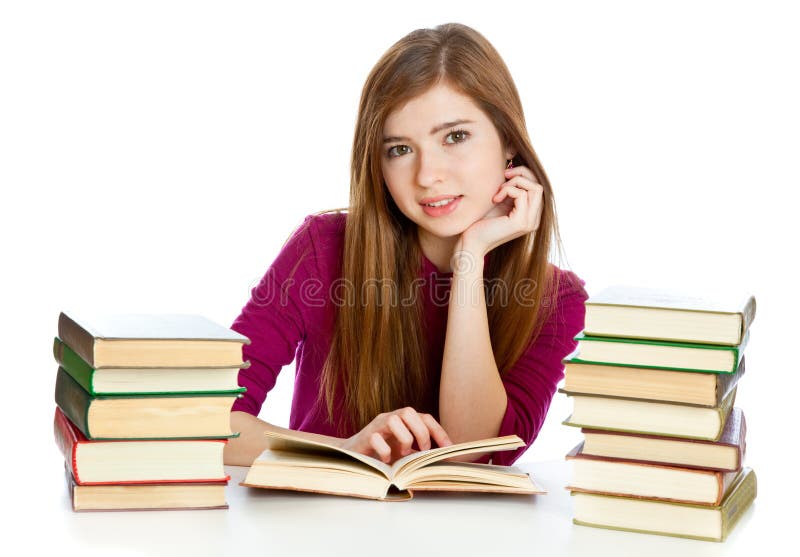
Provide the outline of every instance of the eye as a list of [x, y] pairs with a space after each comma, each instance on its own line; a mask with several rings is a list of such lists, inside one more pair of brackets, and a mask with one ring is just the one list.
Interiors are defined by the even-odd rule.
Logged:
[[403, 149], [408, 150], [408, 146], [404, 145], [397, 145], [388, 149], [387, 154], [387, 156], [392, 157], [397, 157], [402, 155], [398, 153], [397, 153], [396, 149], [397, 150]]
[[461, 129], [457, 129], [459, 130], [454, 130], [450, 131], [446, 137], [461, 137], [452, 143], [460, 143], [466, 140], [470, 135], [468, 131]]
[[[464, 129], [459, 129], [455, 130], [451, 130], [445, 137], [446, 138], [454, 137], [454, 141], [445, 141], [446, 144], [456, 144], [464, 142], [472, 134]], [[396, 145], [388, 149], [386, 153], [389, 158], [397, 158], [409, 152], [410, 148], [406, 145]]]

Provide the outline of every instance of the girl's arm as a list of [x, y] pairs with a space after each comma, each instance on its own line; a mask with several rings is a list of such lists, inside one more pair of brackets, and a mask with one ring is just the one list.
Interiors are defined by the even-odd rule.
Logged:
[[[537, 183], [530, 169], [522, 166], [505, 170], [506, 180], [491, 199], [495, 205], [485, 217], [474, 223], [462, 234], [455, 248], [446, 335], [440, 383], [439, 412], [440, 421], [455, 443], [497, 436], [502, 425], [508, 403], [508, 397], [493, 355], [483, 283], [483, 256], [496, 247], [514, 238], [535, 232], [539, 226], [542, 212], [543, 187]], [[480, 455], [469, 455], [471, 460]]]
[[[455, 263], [451, 287], [439, 395], [439, 415], [441, 424], [455, 443], [497, 436], [507, 406], [507, 396], [492, 351], [483, 283], [483, 258], [481, 254], [461, 251], [461, 260]], [[480, 455], [468, 455], [472, 461]]]
[[[264, 431], [283, 429], [272, 425], [247, 412], [232, 411], [230, 421], [232, 431], [241, 433], [238, 437], [229, 439], [225, 446], [223, 459], [225, 465], [251, 466], [253, 462], [267, 447], [267, 440]], [[322, 440], [340, 447], [344, 439], [339, 438], [314, 434]]]

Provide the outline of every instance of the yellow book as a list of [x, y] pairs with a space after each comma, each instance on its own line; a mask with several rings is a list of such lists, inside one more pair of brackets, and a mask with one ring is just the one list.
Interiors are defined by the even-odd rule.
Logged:
[[734, 405], [737, 390], [735, 386], [717, 407], [709, 407], [615, 397], [576, 394], [558, 389], [573, 399], [573, 413], [562, 424], [576, 427], [665, 436], [716, 441], [720, 439], [727, 419]]
[[737, 522], [756, 498], [757, 484], [755, 472], [749, 468], [744, 468], [732, 484], [720, 505], [714, 506], [667, 502], [650, 499], [604, 495], [593, 493], [572, 492], [574, 507], [573, 522], [578, 525], [721, 542], [725, 539]]
[[755, 316], [756, 302], [754, 296], [746, 293], [726, 293], [718, 292], [698, 294], [669, 289], [656, 289], [625, 285], [615, 285], [605, 289], [586, 300], [585, 335], [632, 338], [735, 346], [741, 343]]

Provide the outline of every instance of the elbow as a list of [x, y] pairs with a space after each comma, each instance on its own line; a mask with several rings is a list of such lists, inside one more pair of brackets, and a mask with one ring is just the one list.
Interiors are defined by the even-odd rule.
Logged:
[[262, 434], [267, 424], [251, 414], [240, 411], [233, 411], [230, 418], [231, 430], [235, 433], [240, 433], [237, 437], [230, 438], [225, 445], [223, 453], [223, 461], [224, 465], [250, 466], [266, 447], [266, 437]]

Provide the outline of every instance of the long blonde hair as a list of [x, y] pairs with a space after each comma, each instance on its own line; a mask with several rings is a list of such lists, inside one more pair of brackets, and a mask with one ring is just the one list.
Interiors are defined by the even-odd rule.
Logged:
[[[429, 369], [425, 356], [427, 349], [420, 296], [410, 290], [420, 272], [422, 254], [418, 242], [416, 225], [397, 208], [383, 180], [380, 162], [384, 121], [393, 110], [442, 81], [471, 97], [495, 124], [503, 145], [511, 145], [516, 153], [512, 163], [529, 167], [544, 189], [542, 217], [537, 232], [511, 240], [491, 251], [484, 273], [489, 284], [529, 285], [503, 298], [512, 304], [492, 303], [493, 298], [487, 294], [487, 313], [494, 358], [502, 376], [538, 336], [553, 307], [551, 295], [558, 290], [557, 277], [548, 261], [552, 241], [562, 253], [551, 186], [528, 137], [521, 101], [507, 66], [487, 39], [472, 28], [453, 22], [430, 29], [416, 29], [394, 44], [375, 65], [363, 86], [352, 148], [350, 198], [345, 228], [341, 276], [345, 285], [386, 284], [397, 285], [396, 299], [416, 299], [415, 305], [387, 304], [382, 291], [370, 288], [337, 309], [330, 351], [323, 367], [318, 402], [325, 401], [329, 423], [335, 423], [339, 435], [349, 435], [361, 429], [378, 414], [406, 406], [437, 415], [438, 401], [431, 395], [430, 382], [438, 377], [440, 369]], [[334, 416], [337, 390], [343, 389], [343, 415]], [[316, 214], [342, 211], [336, 208]]]

